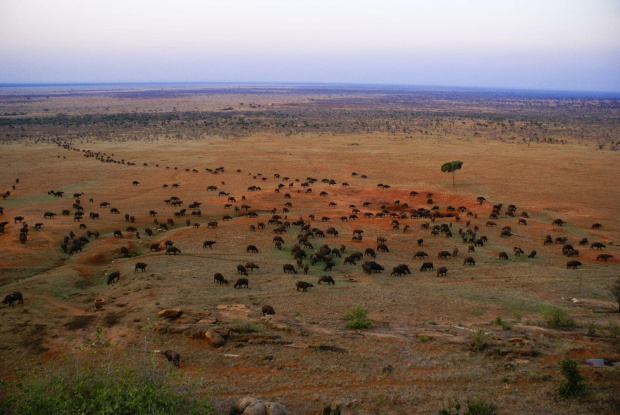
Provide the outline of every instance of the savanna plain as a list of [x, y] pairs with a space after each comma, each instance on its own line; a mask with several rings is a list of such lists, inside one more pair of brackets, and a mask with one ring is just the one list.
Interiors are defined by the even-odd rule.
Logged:
[[[209, 397], [216, 413], [227, 413], [239, 398], [251, 396], [286, 406], [291, 414], [324, 414], [328, 405], [344, 414], [435, 414], [460, 400], [493, 404], [499, 414], [608, 414], [620, 412], [620, 328], [619, 299], [620, 215], [620, 102], [617, 97], [563, 93], [386, 87], [293, 85], [123, 85], [0, 87], [0, 183], [3, 231], [0, 235], [0, 297], [19, 291], [24, 301], [0, 305], [0, 375], [3, 399], [8, 399], [17, 382], [96, 363], [137, 362], [170, 374], [193, 394]], [[576, 361], [587, 388], [576, 397], [563, 397], [557, 392], [565, 379], [558, 363], [568, 358]], [[156, 351], [175, 350], [180, 356], [179, 368]], [[453, 173], [441, 170], [444, 163], [459, 160], [463, 165]], [[218, 272], [227, 283], [213, 280]], [[246, 277], [247, 287], [235, 283]]]

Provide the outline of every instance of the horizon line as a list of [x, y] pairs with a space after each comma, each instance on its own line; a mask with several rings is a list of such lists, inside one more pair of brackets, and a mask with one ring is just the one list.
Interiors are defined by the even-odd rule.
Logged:
[[279, 85], [294, 86], [369, 87], [386, 87], [390, 88], [400, 87], [421, 89], [425, 88], [434, 89], [479, 90], [493, 91], [516, 92], [559, 93], [597, 94], [612, 95], [616, 96], [620, 99], [620, 90], [597, 90], [575, 89], [549, 89], [483, 86], [443, 85], [408, 84], [390, 83], [357, 83], [335, 82], [289, 82], [267, 81], [105, 81], [101, 82], [0, 82], [0, 88], [41, 87], [66, 86], [99, 86], [128, 85], [244, 85], [249, 86], [270, 85], [275, 86]]

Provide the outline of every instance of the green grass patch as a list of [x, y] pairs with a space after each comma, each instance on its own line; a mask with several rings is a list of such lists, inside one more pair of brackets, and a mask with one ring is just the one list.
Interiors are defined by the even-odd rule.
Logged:
[[174, 374], [175, 370], [164, 360], [152, 356], [150, 360], [142, 361], [126, 357], [114, 362], [101, 362], [94, 359], [87, 363], [79, 362], [51, 371], [47, 370], [41, 375], [22, 376], [18, 381], [4, 382], [6, 393], [3, 405], [0, 408], [0, 414], [129, 414], [214, 414], [212, 402], [199, 396], [196, 386], [181, 383]]
[[346, 325], [347, 328], [352, 329], [365, 329], [369, 328], [372, 323], [367, 317], [369, 311], [358, 305], [351, 308], [349, 312], [345, 313], [343, 317], [349, 320]]

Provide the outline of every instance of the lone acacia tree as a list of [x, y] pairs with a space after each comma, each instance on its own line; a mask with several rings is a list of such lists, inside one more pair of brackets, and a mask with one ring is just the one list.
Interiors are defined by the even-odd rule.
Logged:
[[458, 160], [454, 161], [453, 161], [445, 163], [441, 166], [441, 171], [444, 172], [448, 172], [452, 173], [453, 177], [453, 187], [455, 184], [455, 176], [454, 178], [455, 171], [461, 169], [463, 162]]

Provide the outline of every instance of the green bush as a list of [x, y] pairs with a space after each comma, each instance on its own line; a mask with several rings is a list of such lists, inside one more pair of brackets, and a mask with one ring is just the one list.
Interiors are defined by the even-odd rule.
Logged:
[[561, 383], [558, 391], [561, 397], [567, 398], [577, 396], [583, 394], [586, 390], [586, 385], [583, 377], [579, 371], [578, 366], [578, 362], [569, 358], [566, 358], [559, 362], [562, 373], [566, 379], [566, 381]]
[[483, 332], [485, 331], [481, 329], [476, 332], [471, 333], [471, 338], [470, 347], [472, 351], [477, 352], [481, 352], [487, 347], [486, 340], [489, 336]]
[[542, 311], [544, 320], [548, 327], [553, 328], [571, 328], [576, 326], [574, 319], [567, 314], [565, 310], [555, 307], [545, 307]]
[[507, 321], [502, 320], [501, 316], [498, 316], [495, 321], [495, 323], [502, 327], [502, 330], [507, 331], [507, 330], [511, 330], [511, 327]]
[[164, 360], [152, 356], [151, 360], [146, 362], [128, 358], [120, 362], [109, 362], [93, 361], [83, 366], [79, 362], [39, 376], [24, 376], [19, 380], [5, 383], [6, 397], [0, 409], [0, 414], [96, 414], [100, 415], [149, 414], [214, 414], [213, 404], [208, 400], [197, 397], [195, 388], [181, 383], [173, 379], [171, 366]]
[[350, 329], [366, 329], [371, 326], [371, 321], [367, 317], [369, 311], [358, 305], [353, 307], [352, 307], [350, 311], [343, 316], [349, 320], [346, 327]]
[[[493, 404], [487, 403], [485, 401], [476, 399], [468, 399], [465, 406], [462, 406], [459, 400], [455, 398], [455, 401], [449, 406], [438, 411], [438, 415], [497, 415], [497, 406]], [[464, 408], [464, 412], [460, 411]]]

